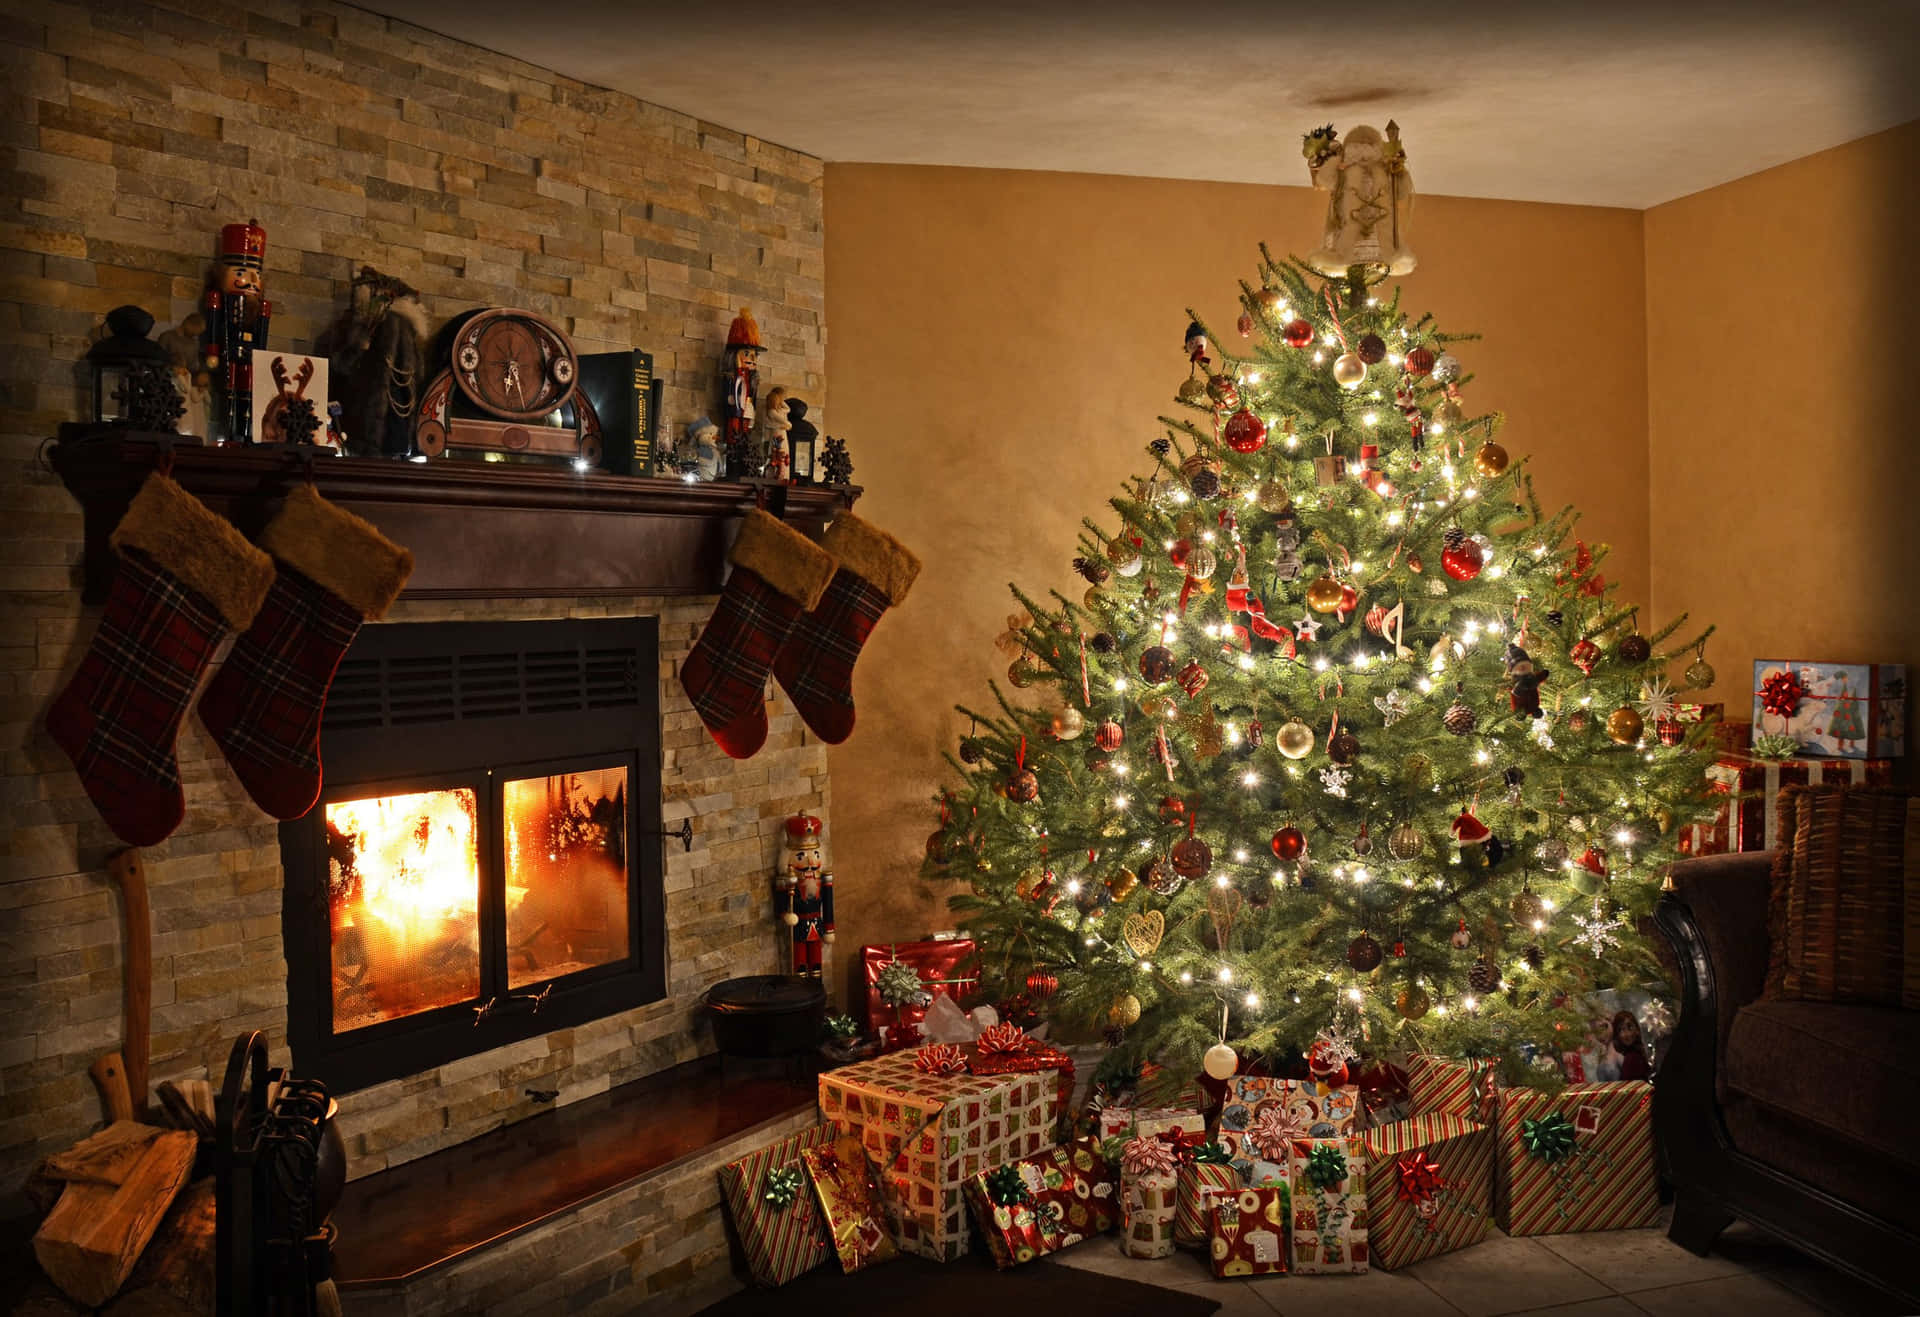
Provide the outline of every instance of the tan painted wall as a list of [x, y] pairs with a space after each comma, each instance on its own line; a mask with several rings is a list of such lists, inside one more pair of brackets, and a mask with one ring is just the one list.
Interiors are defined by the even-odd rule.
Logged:
[[[861, 727], [831, 758], [838, 925], [843, 949], [947, 926], [944, 908], [915, 878], [945, 752], [964, 728], [951, 705], [990, 701], [985, 683], [1007, 667], [990, 643], [1013, 606], [1005, 585], [1079, 591], [1070, 569], [1077, 526], [1138, 469], [1185, 368], [1181, 343], [1190, 306], [1235, 342], [1237, 279], [1253, 276], [1260, 239], [1281, 251], [1304, 250], [1317, 231], [1324, 200], [1307, 189], [1005, 171], [829, 164], [826, 179], [830, 432], [847, 436], [866, 493], [859, 512], [904, 538], [927, 562], [913, 596], [877, 629], [855, 677]], [[1580, 504], [1588, 536], [1615, 544], [1611, 573], [1634, 599], [1647, 597], [1644, 296], [1639, 212], [1423, 197], [1415, 216], [1420, 270], [1406, 281], [1408, 310], [1433, 310], [1448, 327], [1487, 335], [1461, 351], [1482, 402], [1508, 411], [1507, 446], [1533, 455], [1542, 502]]]
[[1729, 717], [1750, 709], [1754, 659], [1905, 662], [1920, 675], [1920, 627], [1912, 592], [1920, 566], [1920, 463], [1915, 460], [1913, 297], [1920, 288], [1915, 226], [1920, 190], [1912, 165], [1920, 155], [1920, 122], [1911, 124], [1653, 208], [1645, 215], [1653, 582], [1660, 610], [1688, 609], [1721, 627], [1709, 650]]

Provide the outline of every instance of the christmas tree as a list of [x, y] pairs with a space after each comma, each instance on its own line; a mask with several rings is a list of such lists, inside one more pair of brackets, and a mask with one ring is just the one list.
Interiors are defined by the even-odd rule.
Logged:
[[1682, 825], [1698, 815], [1710, 725], [1686, 718], [1675, 693], [1712, 684], [1701, 635], [1680, 635], [1683, 618], [1647, 633], [1602, 577], [1606, 549], [1577, 539], [1573, 509], [1543, 515], [1525, 467], [1498, 443], [1502, 416], [1472, 407], [1461, 336], [1404, 314], [1379, 265], [1328, 277], [1263, 250], [1259, 284], [1242, 283], [1244, 357], [1230, 357], [1197, 318], [1188, 328], [1190, 372], [1143, 475], [1087, 527], [1074, 568], [1087, 583], [1083, 597], [1016, 595], [1021, 608], [997, 643], [1013, 662], [994, 710], [970, 710], [925, 866], [982, 945], [986, 981], [1019, 1009], [1115, 1040], [1121, 1064], [1152, 1060], [1177, 1077], [1261, 1060], [1330, 1072], [1355, 1054], [1401, 1048], [1500, 1058], [1508, 1079], [1549, 1084], [1585, 1025], [1584, 996], [1597, 988], [1666, 989], [1644, 927]]

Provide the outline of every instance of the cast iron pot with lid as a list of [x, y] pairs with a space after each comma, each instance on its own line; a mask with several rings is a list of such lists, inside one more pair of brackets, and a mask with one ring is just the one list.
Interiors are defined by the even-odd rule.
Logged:
[[726, 1055], [757, 1058], [781, 1057], [814, 1051], [819, 1042], [827, 1008], [825, 988], [817, 981], [782, 975], [756, 975], [725, 980], [711, 988], [704, 998], [719, 1051]]

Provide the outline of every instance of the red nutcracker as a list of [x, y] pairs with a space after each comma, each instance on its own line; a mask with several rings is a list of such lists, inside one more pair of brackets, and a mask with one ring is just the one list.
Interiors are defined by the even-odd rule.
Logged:
[[756, 414], [757, 364], [762, 345], [756, 322], [746, 307], [731, 322], [721, 368], [723, 391], [723, 440], [726, 457], [726, 474], [729, 479], [738, 479], [757, 474], [753, 468], [753, 431]]
[[206, 330], [202, 353], [203, 366], [212, 374], [221, 395], [219, 442], [226, 444], [252, 444], [252, 353], [265, 345], [272, 306], [263, 296], [264, 232], [256, 220], [222, 227], [218, 263], [204, 302]]
[[793, 942], [793, 973], [806, 977], [821, 978], [823, 948], [834, 940], [833, 875], [822, 868], [822, 822], [818, 817], [802, 814], [787, 819], [783, 838], [784, 858], [781, 872], [776, 879], [777, 903], [783, 924], [790, 928]]

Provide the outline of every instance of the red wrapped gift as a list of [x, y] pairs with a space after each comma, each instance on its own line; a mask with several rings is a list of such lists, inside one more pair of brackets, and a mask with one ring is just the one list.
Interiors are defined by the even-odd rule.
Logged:
[[964, 1190], [997, 1267], [1006, 1268], [1075, 1244], [1090, 1236], [1111, 1230], [1119, 1222], [1121, 1210], [1117, 1179], [1093, 1140], [1084, 1139], [970, 1176]]
[[1680, 837], [1682, 853], [1697, 855], [1731, 851], [1740, 852], [1773, 850], [1778, 843], [1779, 794], [1787, 786], [1833, 783], [1859, 785], [1887, 785], [1893, 777], [1892, 759], [1815, 759], [1767, 760], [1747, 754], [1726, 753], [1706, 769], [1711, 791], [1727, 798], [1714, 821], [1689, 826]]
[[976, 1076], [992, 1076], [1053, 1070], [1058, 1072], [1052, 1116], [1056, 1121], [1068, 1108], [1074, 1086], [1075, 1070], [1073, 1059], [1062, 1050], [1046, 1042], [1028, 1036], [1017, 1026], [1002, 1023], [984, 1031], [968, 1051], [968, 1070]]
[[909, 1006], [896, 1009], [882, 1001], [876, 984], [882, 967], [896, 959], [911, 965], [918, 971], [929, 996], [948, 995], [959, 1001], [979, 989], [977, 974], [971, 964], [977, 951], [973, 939], [964, 937], [939, 937], [926, 940], [891, 944], [864, 945], [861, 949], [861, 968], [866, 989], [864, 1029], [871, 1034], [881, 1026], [921, 1023], [925, 1015], [925, 1007]]

